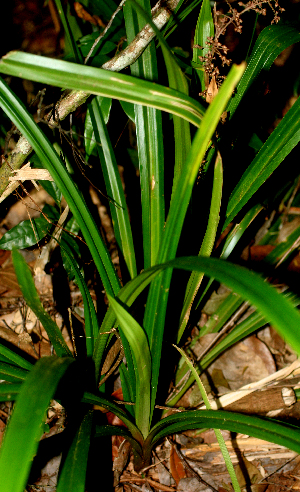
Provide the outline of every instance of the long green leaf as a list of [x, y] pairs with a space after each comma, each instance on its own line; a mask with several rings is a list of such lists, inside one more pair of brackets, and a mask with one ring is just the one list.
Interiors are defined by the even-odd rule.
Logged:
[[[28, 372], [28, 371], [23, 368], [14, 366], [14, 365], [1, 361], [0, 364], [0, 378], [6, 381], [16, 382], [20, 382], [20, 380], [22, 381], [26, 379]], [[31, 368], [33, 367], [32, 365]]]
[[[169, 87], [177, 90], [184, 94], [188, 95], [188, 86], [186, 78], [178, 64], [164, 37], [151, 20], [150, 16], [146, 14], [134, 0], [130, 0], [130, 2], [155, 32], [161, 46], [168, 75]], [[173, 185], [172, 194], [175, 188], [180, 181], [180, 175], [191, 146], [191, 142], [190, 127], [188, 121], [174, 115], [173, 119], [174, 127], [175, 160]]]
[[137, 272], [131, 227], [127, 207], [126, 201], [116, 160], [105, 123], [101, 108], [96, 98], [94, 98], [90, 106], [90, 115], [92, 122], [95, 136], [97, 142], [101, 143], [101, 147], [97, 148], [100, 159], [108, 197], [113, 199], [109, 202], [114, 231], [118, 246], [123, 256], [131, 278], [135, 277]]
[[[147, 268], [156, 262], [161, 242], [165, 218], [164, 189], [164, 157], [162, 123], [161, 113], [155, 108], [139, 106], [135, 104], [134, 109], [138, 152], [141, 196], [144, 261], [144, 267]], [[128, 42], [130, 43], [145, 25], [147, 21], [142, 13], [151, 14], [150, 0], [137, 0], [137, 2], [127, 1], [123, 9]], [[132, 75], [139, 79], [156, 81], [158, 77], [156, 54], [155, 44], [152, 42], [134, 64], [130, 67]]]
[[0, 343], [0, 355], [3, 356], [3, 360], [6, 362], [10, 362], [19, 367], [27, 370], [31, 370], [32, 368], [32, 364], [21, 356], [16, 353], [12, 350], [5, 346]]
[[164, 86], [135, 78], [130, 76], [68, 62], [20, 52], [11, 52], [0, 60], [0, 72], [47, 84], [76, 90], [79, 96], [78, 90], [88, 93], [136, 103], [162, 110], [182, 117], [196, 126], [200, 125], [204, 112], [199, 102], [179, 92]]
[[68, 453], [59, 476], [59, 479], [56, 491], [59, 492], [85, 492], [86, 473], [92, 428], [93, 416], [93, 410], [89, 410], [84, 416], [72, 443], [68, 451]]
[[[166, 222], [165, 231], [158, 261], [162, 263], [175, 257], [184, 221], [195, 181], [201, 164], [210, 141], [214, 133], [220, 118], [227, 104], [229, 98], [235, 86], [239, 80], [245, 68], [244, 64], [238, 66], [234, 65], [220, 89], [218, 94], [209, 107], [203, 119], [202, 123], [195, 136], [184, 168], [182, 172], [180, 186], [177, 186], [173, 195], [168, 216]], [[163, 336], [165, 325], [166, 310], [171, 278], [171, 272], [167, 272], [162, 275], [161, 284], [156, 284], [151, 287], [146, 307], [144, 326], [148, 337], [152, 359], [152, 408], [154, 408], [159, 372]]]
[[44, 357], [38, 361], [23, 383], [19, 396], [7, 429], [0, 453], [0, 492], [23, 492], [26, 484], [33, 458], [37, 451], [39, 440], [43, 432], [42, 426], [47, 408], [51, 398], [54, 394], [60, 380], [70, 365], [74, 362], [73, 358]]
[[269, 137], [243, 175], [230, 196], [226, 213], [226, 220], [222, 230], [232, 221], [237, 214], [267, 179], [272, 174], [285, 158], [298, 143], [300, 140], [300, 99], [298, 99], [281, 121]]
[[127, 412], [123, 410], [120, 405], [114, 403], [99, 395], [95, 395], [89, 392], [85, 392], [82, 399], [82, 403], [88, 403], [92, 405], [96, 405], [104, 408], [110, 411], [120, 418], [123, 422], [128, 428], [131, 434], [136, 441], [141, 444], [144, 440], [142, 435], [140, 431], [137, 427], [131, 415]]
[[212, 15], [210, 1], [208, 0], [203, 0], [197, 22], [194, 39], [194, 45], [197, 45], [193, 49], [193, 54], [192, 65], [200, 79], [202, 92], [204, 92], [208, 85], [208, 75], [204, 71], [203, 62], [199, 61], [199, 57], [203, 57], [207, 55], [209, 51], [209, 47], [207, 44], [208, 38], [213, 38], [214, 34], [214, 24]]
[[[212, 252], [215, 241], [217, 231], [219, 222], [222, 192], [223, 182], [223, 169], [221, 155], [218, 153], [215, 164], [212, 194], [210, 210], [206, 232], [199, 252], [199, 256], [210, 256]], [[177, 339], [177, 343], [179, 343], [188, 322], [192, 305], [200, 286], [203, 278], [203, 274], [197, 272], [192, 272], [186, 290], [183, 308], [182, 309]]]
[[33, 279], [30, 270], [21, 253], [14, 249], [12, 255], [13, 263], [19, 285], [25, 300], [27, 304], [32, 310], [40, 321], [45, 329], [54, 348], [58, 356], [73, 356], [65, 341], [58, 327], [49, 314], [44, 309], [41, 303], [35, 287]]
[[300, 41], [300, 34], [299, 30], [290, 24], [285, 24], [281, 22], [267, 27], [261, 32], [254, 46], [244, 74], [241, 79], [227, 109], [230, 113], [230, 117], [232, 117], [242, 98], [262, 70], [269, 70], [277, 56], [286, 48], [295, 43]]
[[0, 386], [0, 400], [1, 402], [12, 401], [16, 400], [20, 392], [22, 385], [22, 383], [1, 383]]
[[[293, 347], [296, 352], [300, 354], [300, 343], [298, 331], [298, 327], [300, 322], [300, 314], [294, 307], [292, 301], [277, 292], [276, 289], [267, 283], [257, 274], [245, 268], [220, 259], [211, 258], [189, 257], [182, 257], [151, 268], [142, 272], [134, 279], [121, 289], [118, 296], [120, 300], [130, 306], [145, 287], [160, 273], [165, 269], [170, 268], [177, 268], [189, 271], [196, 271], [203, 272], [207, 275], [226, 285], [243, 298], [253, 304], [287, 341]], [[111, 317], [113, 324], [115, 317]], [[107, 316], [112, 316], [109, 312]]]
[[136, 384], [135, 415], [136, 423], [145, 439], [148, 434], [150, 426], [149, 417], [150, 419], [150, 392], [151, 370], [151, 356], [146, 335], [143, 329], [125, 309], [121, 305], [118, 301], [110, 297], [109, 296], [109, 301], [115, 313], [122, 331], [127, 339], [131, 348], [134, 364]]
[[71, 48], [74, 60], [79, 63], [83, 63], [83, 58], [74, 38], [70, 24], [68, 20], [68, 18], [64, 11], [61, 1], [62, 0], [55, 0], [55, 3], [60, 17], [65, 31], [65, 33]]
[[82, 196], [58, 155], [46, 137], [34, 121], [21, 102], [13, 93], [4, 81], [0, 79], [0, 105], [16, 126], [27, 139], [37, 154], [44, 166], [48, 169], [59, 188], [63, 194], [76, 220], [80, 227], [100, 275], [104, 287], [109, 293], [114, 294], [119, 291], [119, 281], [109, 255], [103, 241], [100, 233], [94, 221]]
[[202, 410], [200, 411], [188, 411], [167, 417], [158, 423], [152, 430], [147, 441], [151, 442], [151, 446], [154, 446], [157, 441], [168, 435], [185, 430], [192, 429], [211, 428], [229, 430], [233, 432], [238, 432], [281, 445], [300, 453], [300, 429], [296, 426], [271, 419], [260, 417], [256, 417], [224, 411]]
[[99, 326], [94, 304], [89, 291], [85, 282], [78, 267], [76, 262], [70, 253], [71, 253], [68, 244], [62, 239], [59, 246], [63, 249], [65, 257], [69, 265], [70, 270], [72, 271], [74, 275], [82, 296], [84, 306], [85, 328], [86, 342], [87, 356], [90, 357], [92, 356], [94, 348], [94, 344], [99, 332]]
[[245, 69], [245, 64], [234, 65], [231, 69], [225, 81], [220, 88], [219, 92], [210, 105], [196, 134], [181, 177], [181, 186], [177, 188], [174, 198], [171, 205], [166, 224], [166, 232], [164, 236], [164, 242], [161, 249], [160, 261], [171, 259], [175, 256], [181, 231], [187, 208], [189, 203], [193, 187], [195, 181], [201, 164], [210, 141], [214, 133], [221, 116], [234, 89]]

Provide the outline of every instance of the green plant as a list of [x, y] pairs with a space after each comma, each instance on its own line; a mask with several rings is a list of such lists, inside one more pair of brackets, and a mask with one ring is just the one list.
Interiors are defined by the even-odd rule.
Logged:
[[[297, 300], [281, 295], [258, 275], [226, 261], [234, 245], [262, 208], [256, 193], [300, 140], [300, 104], [298, 100], [257, 152], [239, 170], [238, 179], [223, 186], [223, 162], [239, 145], [240, 135], [230, 139], [230, 129], [242, 126], [247, 117], [241, 104], [248, 98], [253, 99], [251, 87], [261, 71], [269, 69], [274, 60], [283, 49], [300, 40], [300, 31], [288, 24], [280, 23], [264, 29], [256, 41], [247, 65], [233, 65], [210, 106], [190, 96], [187, 78], [179, 66], [180, 62], [157, 29], [162, 27], [160, 14], [182, 7], [183, 2], [169, 1], [167, 10], [160, 6], [150, 14], [150, 2], [128, 0], [123, 8], [128, 47], [110, 62], [106, 54], [113, 51], [124, 30], [120, 12], [90, 59], [95, 66], [80, 64], [82, 58], [88, 54], [98, 35], [94, 33], [76, 43], [66, 14], [62, 14], [70, 45], [70, 61], [56, 60], [19, 52], [8, 53], [0, 62], [0, 72], [70, 89], [48, 119], [51, 128], [92, 94], [86, 118], [85, 143], [87, 155], [98, 154], [120, 255], [124, 261], [123, 276], [130, 279], [122, 287], [97, 226], [79, 184], [75, 181], [55, 148], [5, 82], [0, 80], [0, 105], [23, 135], [0, 172], [3, 182], [12, 168], [17, 169], [33, 150], [42, 166], [48, 169], [55, 183], [57, 204], [63, 195], [90, 251], [109, 301], [109, 309], [100, 323], [81, 271], [70, 246], [72, 242], [64, 230], [59, 242], [65, 265], [81, 289], [85, 309], [86, 359], [73, 357], [55, 324], [44, 311], [36, 293], [29, 269], [18, 251], [13, 249], [14, 266], [26, 302], [44, 324], [56, 354], [33, 365], [0, 344], [0, 377], [10, 383], [0, 384], [0, 396], [5, 402], [8, 394], [17, 401], [0, 454], [0, 490], [18, 492], [24, 489], [41, 434], [44, 415], [51, 398], [59, 399], [69, 409], [75, 404], [80, 407], [79, 417], [72, 421], [72, 441], [63, 459], [57, 490], [85, 490], [85, 475], [90, 443], [96, 436], [118, 434], [125, 436], [132, 445], [137, 471], [149, 464], [153, 447], [165, 436], [188, 429], [209, 427], [241, 432], [284, 445], [300, 452], [300, 431], [298, 427], [272, 420], [220, 411], [187, 411], [161, 419], [155, 407], [162, 382], [160, 377], [164, 340], [171, 351], [170, 342], [179, 344], [185, 335], [190, 318], [208, 288], [202, 285], [204, 275], [226, 284], [239, 296], [231, 311], [245, 299], [257, 308], [260, 318], [209, 353], [197, 368], [198, 373], [221, 351], [241, 337], [257, 329], [257, 323], [270, 322], [300, 354], [299, 331], [300, 316], [295, 307]], [[125, 196], [105, 121], [110, 113], [110, 98], [121, 100], [125, 112], [135, 119], [139, 162], [143, 249], [143, 270], [139, 273], [138, 256], [134, 246], [135, 232], [131, 227]], [[125, 402], [133, 403], [122, 408], [110, 399], [101, 383], [101, 368], [116, 327], [120, 336], [126, 359], [119, 367]], [[163, 124], [161, 110], [173, 115], [166, 124], [169, 131], [174, 131], [174, 175], [172, 185], [164, 178]], [[169, 82], [169, 87], [159, 84], [155, 44], [150, 44], [141, 55], [139, 33], [148, 21], [148, 44], [156, 33], [163, 54]], [[213, 22], [208, 0], [203, 0], [195, 37], [198, 44], [213, 34]], [[185, 252], [190, 250], [182, 231], [188, 222], [199, 227], [202, 237], [191, 240], [199, 245], [193, 256], [176, 257], [178, 247]], [[239, 214], [239, 224], [228, 237], [219, 258], [210, 258], [217, 236]], [[142, 327], [130, 314], [130, 307], [149, 286]], [[100, 424], [96, 405], [114, 412], [128, 428]], [[1, 241], [7, 248], [20, 247], [25, 230], [18, 226], [18, 231], [8, 232]], [[185, 291], [174, 292], [173, 269], [191, 272]], [[165, 330], [169, 322], [168, 302], [177, 302], [183, 302], [173, 332]], [[204, 197], [201, 210], [190, 207], [200, 168], [200, 187]], [[93, 2], [104, 16], [109, 18], [115, 10], [114, 2]], [[201, 90], [206, 87], [202, 71], [205, 60], [194, 57], [194, 68], [201, 71], [199, 81]], [[194, 1], [177, 13], [181, 20], [201, 2]], [[131, 53], [131, 75], [112, 73], [129, 64], [127, 53]], [[225, 110], [230, 113], [226, 125], [218, 125]], [[174, 28], [171, 19], [165, 33]], [[19, 443], [18, 453], [14, 454], [16, 439]], [[166, 193], [168, 186], [172, 188], [169, 199]], [[224, 174], [232, 172], [226, 165]], [[192, 66], [185, 66], [188, 75]], [[211, 190], [211, 197], [203, 192]]]

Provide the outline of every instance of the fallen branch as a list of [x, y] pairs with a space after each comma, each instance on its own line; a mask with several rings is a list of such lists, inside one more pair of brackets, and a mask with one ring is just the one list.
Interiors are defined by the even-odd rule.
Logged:
[[[145, 26], [130, 44], [128, 47], [104, 64], [101, 68], [106, 70], [118, 72], [131, 65], [136, 61], [153, 39], [155, 37], [155, 33], [148, 23]], [[27, 159], [33, 149], [25, 137], [21, 136], [18, 141], [14, 149], [8, 157], [3, 163], [0, 169], [0, 197], [7, 188], [12, 171], [19, 169]], [[49, 125], [53, 127], [57, 126], [57, 122], [63, 120], [85, 102], [91, 94], [83, 91], [71, 91], [58, 102], [55, 109], [55, 120], [52, 113], [44, 118], [48, 121]], [[179, 0], [168, 0], [163, 3], [159, 0], [152, 10], [153, 22], [158, 29], [162, 29], [169, 19], [179, 3]]]

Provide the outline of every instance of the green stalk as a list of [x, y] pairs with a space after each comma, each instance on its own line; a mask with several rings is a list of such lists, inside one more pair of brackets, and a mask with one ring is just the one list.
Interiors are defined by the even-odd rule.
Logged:
[[[230, 456], [223, 437], [219, 429], [214, 429], [215, 434], [228, 471], [233, 487], [235, 492], [241, 492], [241, 491], [234, 469]], [[181, 354], [193, 375], [200, 391], [203, 400], [207, 410], [211, 410], [211, 406], [203, 384], [192, 363], [186, 355], [184, 351], [175, 345], [173, 345]]]

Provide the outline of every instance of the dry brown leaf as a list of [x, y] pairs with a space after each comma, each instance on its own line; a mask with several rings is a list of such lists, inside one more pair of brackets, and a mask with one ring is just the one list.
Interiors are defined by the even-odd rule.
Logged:
[[176, 451], [176, 449], [174, 445], [171, 446], [170, 459], [170, 471], [172, 476], [175, 481], [177, 486], [178, 486], [179, 482], [182, 478], [186, 478], [186, 471], [181, 459], [179, 457]]
[[251, 487], [251, 492], [264, 492], [268, 486], [265, 484], [257, 484], [263, 477], [261, 473], [257, 467], [252, 463], [242, 456], [239, 464], [235, 467], [235, 471], [238, 482], [241, 488], [244, 489], [246, 486], [248, 491], [250, 485]]
[[214, 98], [218, 93], [218, 89], [216, 81], [215, 76], [212, 76], [212, 78], [208, 86], [206, 94], [206, 101], [207, 103], [211, 103]]
[[0, 250], [0, 265], [1, 263], [0, 272], [0, 295], [6, 294], [12, 296], [21, 296], [21, 291], [18, 284], [14, 268], [12, 263], [11, 256], [11, 251], [6, 251]]

